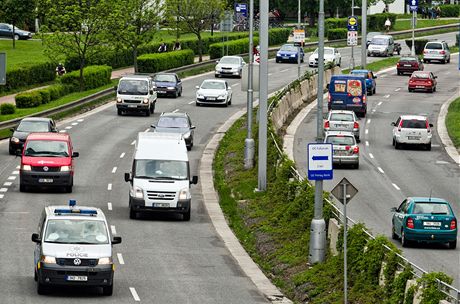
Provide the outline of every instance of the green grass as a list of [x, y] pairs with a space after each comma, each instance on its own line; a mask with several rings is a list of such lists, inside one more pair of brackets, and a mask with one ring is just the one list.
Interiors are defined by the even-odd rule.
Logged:
[[[460, 22], [460, 19], [454, 20], [456, 19], [447, 19], [449, 20], [441, 19], [418, 19], [416, 28], [424, 28], [443, 25], [451, 24], [455, 24]], [[411, 22], [411, 20], [396, 20], [393, 31], [397, 31], [406, 30], [412, 29]]]
[[456, 148], [460, 148], [460, 98], [455, 99], [450, 105], [448, 109], [448, 113], [446, 117], [446, 125], [448, 132], [449, 135], [453, 143]]
[[[398, 61], [399, 61], [399, 57], [391, 57], [384, 59], [380, 60], [367, 64], [366, 69], [371, 70], [375, 72], [382, 70], [389, 67], [395, 66]], [[345, 69], [341, 71], [344, 74], [349, 74], [350, 70], [351, 69]], [[355, 69], [359, 69], [362, 67], [360, 66], [356, 66]]]
[[43, 47], [41, 41], [33, 40], [22, 40], [16, 41], [16, 47], [17, 48], [13, 49], [12, 40], [0, 40], [0, 52], [6, 52], [7, 60], [7, 71], [19, 66], [26, 64], [31, 64], [39, 62], [45, 62], [50, 59], [44, 55]]

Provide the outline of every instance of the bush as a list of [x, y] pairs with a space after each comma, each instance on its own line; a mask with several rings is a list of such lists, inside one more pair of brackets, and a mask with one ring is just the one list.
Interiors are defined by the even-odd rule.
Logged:
[[19, 108], [29, 108], [36, 107], [40, 105], [42, 101], [42, 96], [37, 90], [33, 91], [30, 91], [18, 94], [15, 97], [16, 103], [16, 107]]
[[439, 6], [441, 11], [441, 17], [460, 17], [460, 5], [448, 4], [446, 5], [441, 5]]
[[388, 13], [380, 13], [382, 14], [378, 14], [368, 15], [367, 25], [368, 31], [384, 31], [385, 29], [385, 25], [384, 25], [387, 18], [391, 20], [391, 25], [390, 30], [393, 29], [397, 18], [396, 14]]
[[14, 114], [16, 109], [16, 107], [14, 104], [6, 103], [5, 103], [0, 105], [0, 114], [4, 115], [9, 114]]
[[[111, 79], [111, 75], [112, 69], [110, 66], [103, 65], [101, 66], [88, 66], [83, 69], [83, 90], [88, 90], [100, 87], [110, 83]], [[80, 89], [79, 79], [80, 75], [80, 70], [76, 70], [69, 73], [63, 75], [60, 79], [61, 83], [72, 86], [74, 91], [76, 91]]]
[[[427, 39], [416, 39], [414, 40], [415, 46], [415, 52], [418, 56], [419, 55], [423, 54], [423, 51], [426, 44], [426, 43], [430, 41]], [[412, 47], [412, 40], [410, 39], [406, 39], [405, 42], [409, 49], [413, 48]]]
[[55, 64], [48, 62], [46, 63], [40, 63], [28, 65], [22, 65], [11, 70], [8, 70], [6, 74], [6, 85], [0, 87], [0, 92], [6, 92], [23, 87], [35, 84], [39, 84], [55, 80]]
[[331, 29], [327, 31], [327, 38], [329, 41], [333, 40], [342, 39], [346, 39], [347, 37], [347, 29], [345, 28], [338, 28], [336, 29]]
[[37, 90], [38, 92], [41, 96], [41, 103], [44, 104], [49, 103], [51, 99], [50, 98], [50, 91], [48, 87], [46, 88], [45, 88]]
[[137, 58], [138, 62], [138, 71], [141, 73], [153, 73], [192, 64], [194, 63], [194, 54], [192, 50], [183, 50], [177, 51], [164, 53], [146, 54], [142, 55]]
[[269, 32], [269, 42], [268, 40], [269, 45], [277, 45], [286, 43], [288, 39], [291, 32], [291, 29], [285, 28], [277, 28], [273, 29], [270, 29]]

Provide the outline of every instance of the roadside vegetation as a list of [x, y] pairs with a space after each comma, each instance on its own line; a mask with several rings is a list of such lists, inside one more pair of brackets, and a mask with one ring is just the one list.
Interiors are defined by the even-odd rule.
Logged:
[[[416, 28], [425, 28], [450, 24], [457, 24], [460, 22], [460, 18], [458, 19], [417, 19], [417, 24]], [[412, 29], [411, 20], [396, 20], [393, 30], [396, 31], [407, 30]]]
[[448, 113], [446, 119], [446, 125], [448, 132], [449, 135], [455, 147], [458, 149], [460, 148], [460, 98], [455, 99], [450, 105], [448, 109]]

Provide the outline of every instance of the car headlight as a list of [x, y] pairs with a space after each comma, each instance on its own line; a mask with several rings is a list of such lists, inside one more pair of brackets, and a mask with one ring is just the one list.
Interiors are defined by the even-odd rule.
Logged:
[[144, 105], [145, 104], [149, 103], [149, 99], [148, 98], [144, 98], [143, 101]]
[[110, 257], [106, 257], [102, 258], [99, 258], [98, 263], [98, 265], [108, 265], [112, 264], [112, 258]]
[[277, 51], [277, 56], [281, 56], [282, 55], [278, 52]]
[[142, 189], [138, 187], [134, 187], [131, 191], [130, 196], [133, 197], [140, 199], [143, 199], [144, 197], [143, 189]]
[[63, 172], [69, 172], [70, 170], [70, 166], [61, 166], [60, 171]]
[[296, 54], [291, 54], [291, 57], [296, 57]]
[[196, 95], [197, 98], [203, 98], [204, 96], [202, 94], [198, 93]]
[[226, 95], [224, 94], [220, 95], [216, 98], [221, 99], [225, 99], [226, 97]]
[[184, 200], [191, 199], [191, 197], [190, 192], [188, 188], [183, 188], [185, 189], [181, 189], [179, 193], [179, 200]]
[[153, 85], [152, 88], [155, 89], [156, 89], [156, 85]]
[[31, 166], [29, 165], [22, 165], [21, 169], [24, 171], [31, 171]]
[[118, 97], [117, 99], [117, 103], [121, 103], [123, 101], [122, 98]]
[[11, 141], [15, 143], [19, 143], [19, 139], [15, 137], [13, 137], [12, 136]]
[[41, 257], [41, 261], [42, 263], [51, 264], [56, 264], [56, 260], [55, 257], [49, 256], [43, 256]]
[[189, 138], [191, 136], [191, 132], [189, 131], [183, 134], [184, 139], [185, 138]]
[[176, 87], [167, 87], [167, 89], [172, 90], [176, 89], [174, 88]]

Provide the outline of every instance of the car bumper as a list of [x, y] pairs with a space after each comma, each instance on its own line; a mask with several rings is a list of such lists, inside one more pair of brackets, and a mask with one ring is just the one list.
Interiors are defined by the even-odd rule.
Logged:
[[359, 129], [347, 130], [343, 129], [339, 129], [329, 128], [330, 129], [325, 129], [323, 133], [324, 137], [326, 134], [326, 132], [333, 131], [340, 131], [349, 132], [353, 133], [354, 137], [358, 139], [360, 135], [360, 133]]
[[400, 144], [415, 144], [413, 145], [420, 144], [430, 144], [431, 142], [432, 136], [429, 137], [425, 139], [424, 138], [418, 139], [409, 139], [406, 137], [396, 136], [395, 139], [396, 142]]
[[68, 186], [72, 185], [73, 181], [73, 174], [70, 172], [47, 172], [25, 171], [20, 171], [20, 182], [22, 185], [33, 186]]
[[328, 106], [328, 110], [350, 110], [355, 112], [356, 113], [363, 113], [363, 114], [367, 112], [367, 106], [350, 104], [333, 104], [329, 103]]
[[339, 156], [333, 155], [333, 164], [339, 165], [342, 164], [358, 164], [359, 162], [359, 155], [345, 156]]
[[149, 109], [149, 104], [133, 104], [117, 103], [117, 109], [125, 111], [145, 111]]
[[145, 200], [143, 199], [139, 199], [131, 197], [130, 198], [129, 205], [132, 210], [138, 212], [151, 212], [174, 213], [186, 213], [190, 210], [191, 204], [191, 199], [185, 200], [178, 200], [176, 206], [177, 207], [164, 207], [146, 206], [145, 204]]
[[423, 59], [426, 60], [445, 60], [447, 59], [447, 55], [428, 54], [426, 55], [424, 55]]
[[297, 62], [298, 60], [296, 55], [296, 57], [284, 56], [276, 56], [276, 61], [281, 62]]
[[162, 96], [169, 95], [173, 95], [177, 94], [178, 90], [177, 88], [172, 89], [160, 88], [162, 89], [157, 89], [156, 92], [157, 94]]
[[389, 53], [388, 50], [368, 50], [368, 55], [380, 56], [384, 56], [388, 54]]
[[215, 73], [216, 76], [239, 76], [240, 74], [240, 72], [238, 71], [225, 71], [221, 70], [221, 71], [216, 70]]
[[432, 90], [433, 88], [432, 84], [431, 86], [425, 85], [408, 85], [408, 89], [415, 90], [420, 90], [425, 91]]
[[212, 100], [200, 98], [197, 98], [196, 101], [199, 104], [226, 104], [227, 102], [227, 100], [225, 99], [220, 99]]
[[449, 230], [445, 231], [439, 230], [435, 230], [413, 229], [405, 229], [404, 233], [407, 240], [417, 241], [430, 242], [449, 242], [457, 240], [457, 230]]
[[[81, 286], [108, 286], [113, 284], [114, 271], [112, 265], [108, 265], [92, 267], [68, 266], [52, 265], [48, 265], [41, 263], [37, 272], [38, 280], [41, 284], [52, 286], [52, 285]], [[87, 281], [69, 281], [68, 276], [87, 276]]]
[[415, 71], [416, 71], [420, 70], [418, 68], [410, 67], [400, 67], [402, 68], [397, 68], [397, 72], [400, 73], [411, 73]]

